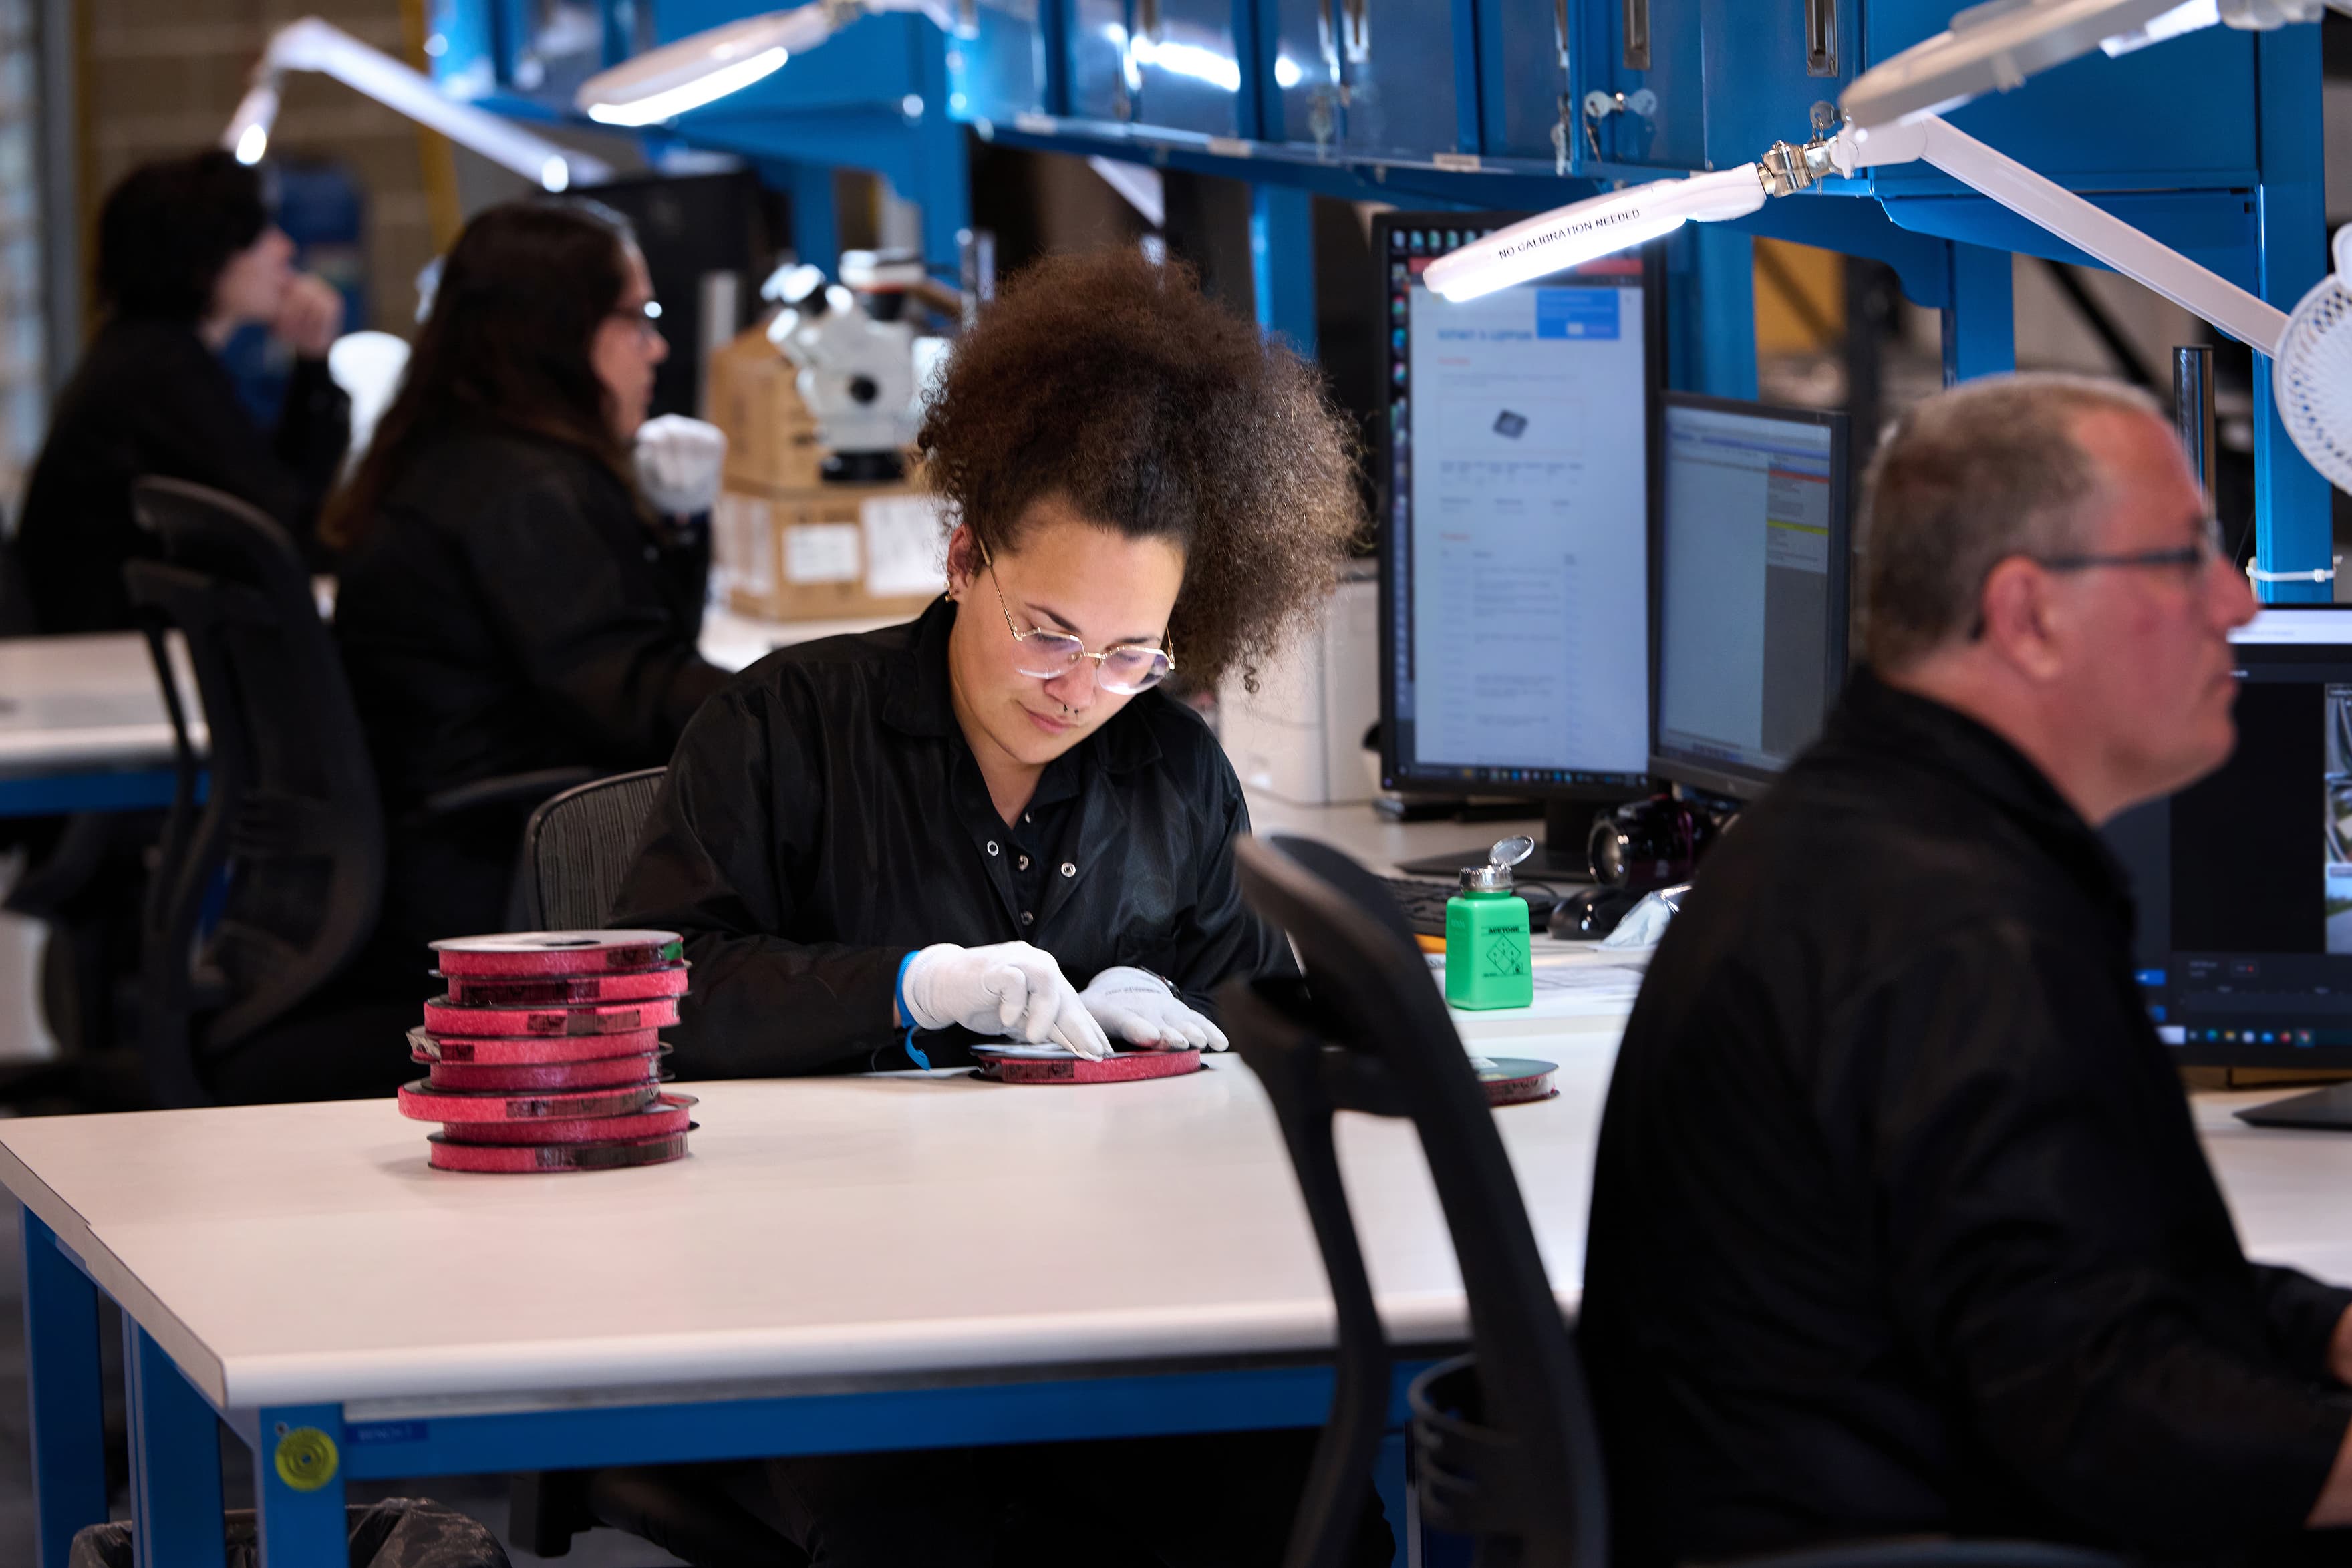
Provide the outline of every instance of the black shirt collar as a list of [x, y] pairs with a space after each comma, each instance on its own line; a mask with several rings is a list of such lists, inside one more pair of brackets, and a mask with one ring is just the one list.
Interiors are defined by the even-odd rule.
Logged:
[[2095, 904], [2112, 910], [2128, 932], [2134, 914], [2128, 874], [2105, 843], [2038, 767], [2010, 741], [1977, 719], [1941, 703], [1892, 687], [1865, 667], [1856, 670], [1823, 737], [1833, 747], [1891, 758], [1957, 782], [1999, 811], [2061, 866]]
[[[909, 736], [962, 738], [954, 713], [949, 681], [948, 642], [956, 616], [956, 604], [944, 596], [929, 605], [911, 627], [904, 649], [892, 663], [883, 708], [884, 722]], [[1171, 700], [1157, 691], [1139, 695], [1082, 743], [1048, 766], [1040, 791], [1053, 785], [1055, 795], [1076, 792], [1076, 782], [1061, 783], [1055, 776], [1070, 772], [1064, 765], [1084, 758], [1087, 764], [1118, 773], [1156, 763], [1162, 754], [1147, 718], [1148, 705]]]

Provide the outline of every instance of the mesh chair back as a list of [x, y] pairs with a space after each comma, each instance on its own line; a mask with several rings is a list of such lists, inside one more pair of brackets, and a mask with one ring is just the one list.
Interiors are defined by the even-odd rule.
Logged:
[[519, 929], [593, 930], [605, 925], [635, 849], [637, 839], [661, 788], [667, 770], [658, 767], [595, 780], [552, 797], [534, 810], [524, 831], [521, 870], [518, 879]]
[[1577, 1351], [1554, 1296], [1492, 1111], [1424, 961], [1381, 882], [1334, 849], [1297, 840], [1244, 841], [1236, 848], [1241, 887], [1250, 905], [1292, 937], [1307, 978], [1229, 983], [1220, 993], [1221, 1009], [1236, 1048], [1265, 1083], [1286, 1135], [1330, 1278], [1340, 1326], [1340, 1388], [1292, 1539], [1291, 1568], [1333, 1562], [1345, 1541], [1346, 1504], [1360, 1500], [1388, 1402], [1386, 1352], [1333, 1151], [1329, 1123], [1340, 1108], [1411, 1119], [1425, 1153], [1466, 1286], [1476, 1367], [1498, 1372], [1478, 1377], [1478, 1424], [1498, 1437], [1478, 1482], [1496, 1500], [1507, 1500], [1509, 1531], [1525, 1563], [1598, 1568], [1606, 1562], [1607, 1514], [1600, 1448]]
[[[371, 936], [383, 894], [383, 836], [375, 777], [337, 651], [318, 613], [307, 570], [280, 526], [238, 499], [183, 481], [149, 477], [132, 486], [133, 516], [160, 543], [160, 559], [132, 561], [125, 573], [174, 727], [178, 780], [142, 927], [142, 1016], [151, 1090], [165, 1104], [203, 1102], [194, 1060], [233, 1046], [289, 1012], [344, 969]], [[198, 758], [167, 658], [165, 632], [184, 633], [209, 730], [209, 758]], [[224, 884], [218, 916], [197, 943], [208, 896]]]

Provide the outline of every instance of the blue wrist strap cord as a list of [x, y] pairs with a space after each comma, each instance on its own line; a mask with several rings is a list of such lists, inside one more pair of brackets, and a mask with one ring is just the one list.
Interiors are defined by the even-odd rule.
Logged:
[[919, 1069], [929, 1071], [932, 1065], [927, 1054], [914, 1044], [914, 1037], [919, 1026], [912, 1022], [914, 1016], [907, 1001], [904, 988], [906, 973], [917, 953], [910, 951], [902, 959], [898, 968], [896, 985], [897, 1008], [899, 1015], [909, 1019], [903, 1041], [904, 1048], [908, 1055]]

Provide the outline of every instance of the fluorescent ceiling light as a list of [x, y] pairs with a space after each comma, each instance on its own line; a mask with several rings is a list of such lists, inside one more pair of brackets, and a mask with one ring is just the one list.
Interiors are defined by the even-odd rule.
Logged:
[[1466, 300], [1667, 235], [1689, 220], [1717, 221], [1744, 216], [1760, 208], [1768, 193], [1759, 166], [1751, 162], [1727, 171], [1654, 183], [1597, 197], [1498, 230], [1432, 262], [1422, 281], [1449, 300]]
[[244, 163], [256, 163], [265, 155], [279, 105], [282, 77], [291, 70], [326, 75], [551, 191], [610, 180], [614, 171], [600, 159], [562, 147], [499, 116], [446, 97], [429, 78], [314, 16], [289, 24], [273, 35], [220, 141]]

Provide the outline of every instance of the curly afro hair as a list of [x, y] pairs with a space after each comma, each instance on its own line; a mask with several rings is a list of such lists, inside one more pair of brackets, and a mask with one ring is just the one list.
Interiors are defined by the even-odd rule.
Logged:
[[1365, 531], [1354, 475], [1355, 435], [1310, 364], [1202, 295], [1192, 268], [1121, 249], [1053, 256], [1025, 269], [959, 342], [929, 402], [919, 439], [927, 479], [951, 515], [992, 551], [1018, 548], [1020, 522], [1032, 502], [1051, 496], [1127, 538], [1167, 538], [1183, 549], [1187, 567], [1170, 630], [1181, 674], [1206, 685], [1237, 667], [1254, 690], [1255, 667], [1319, 612], [1350, 544]]

